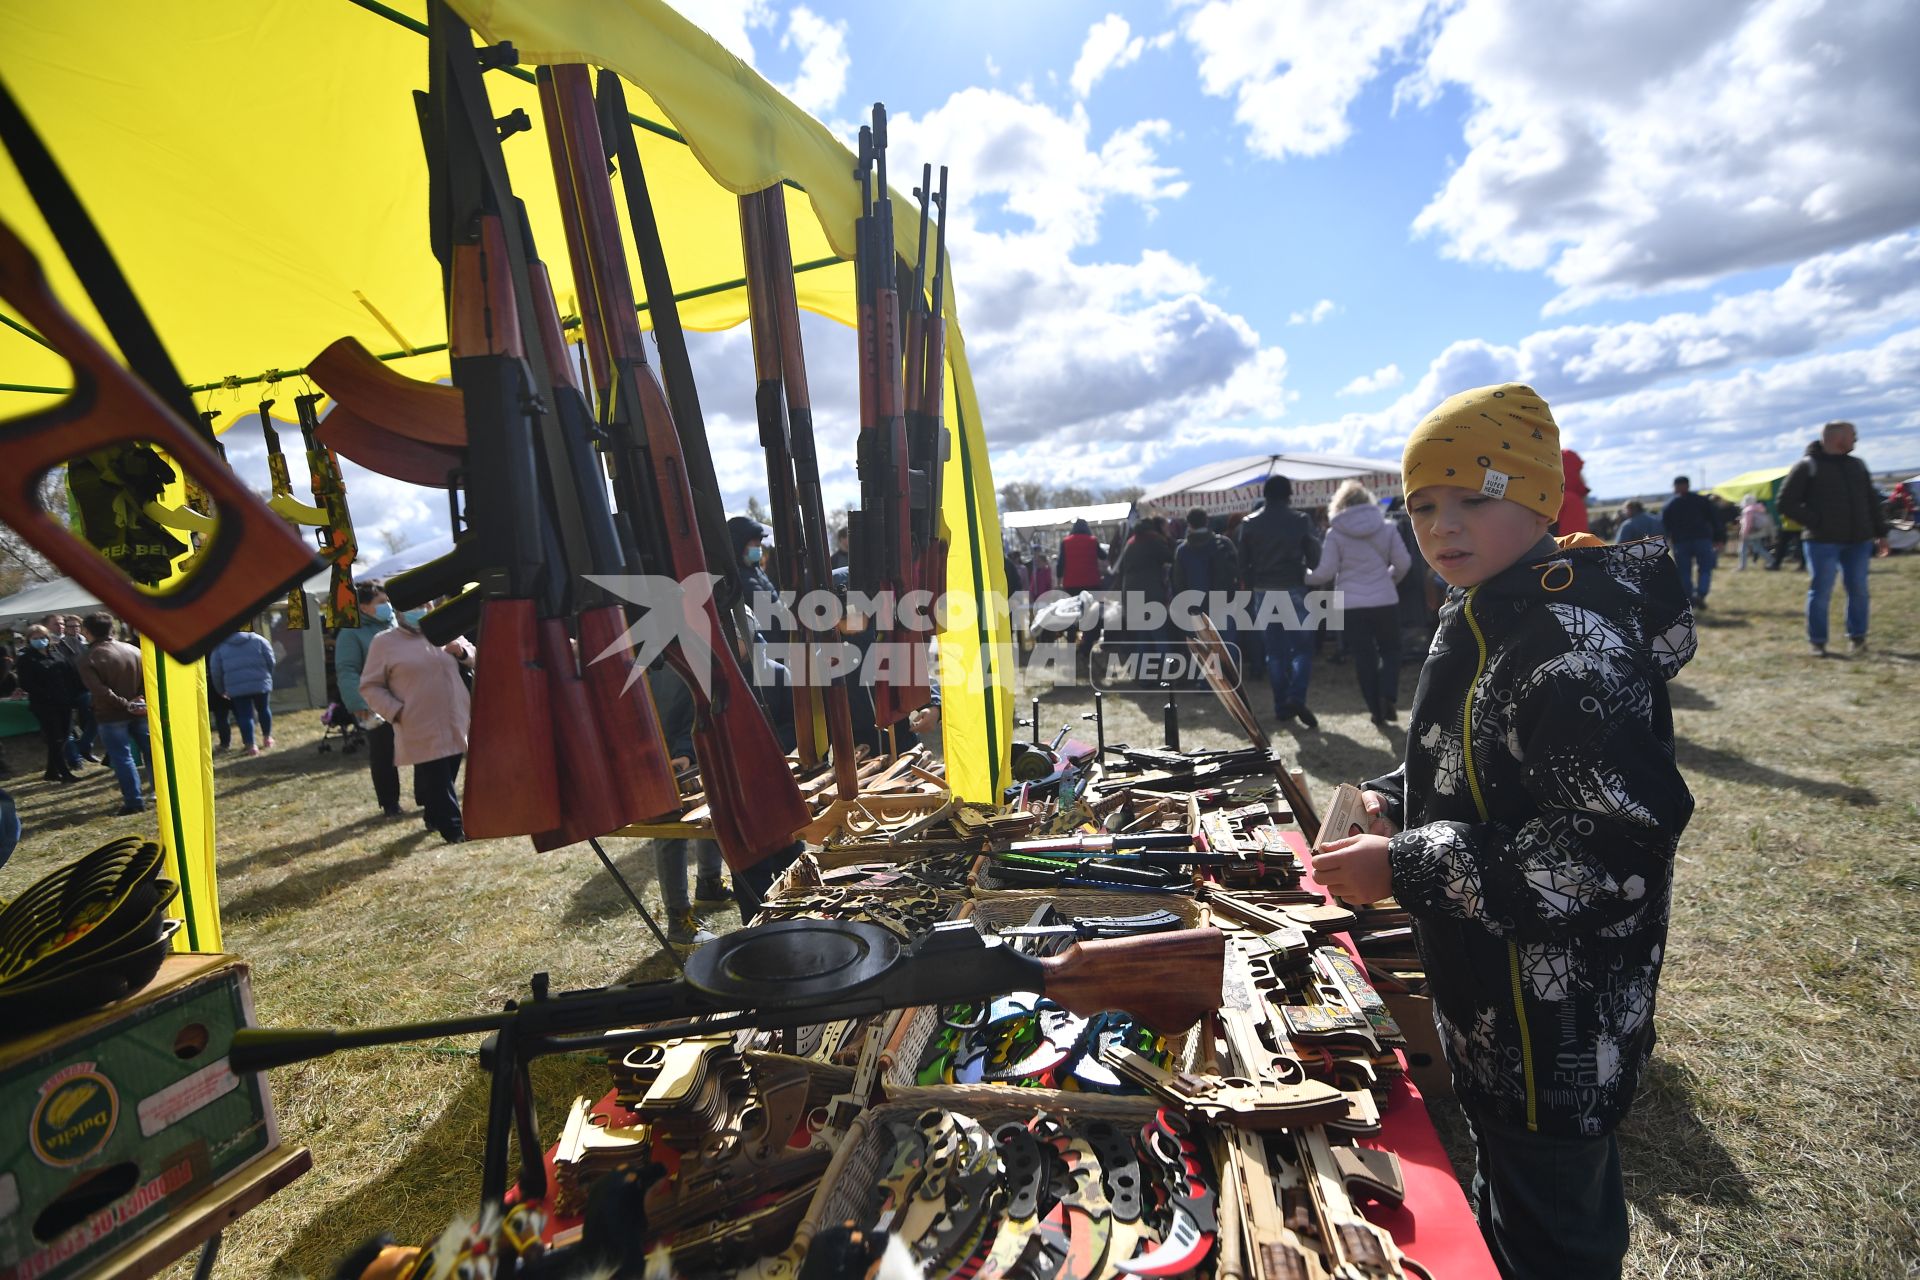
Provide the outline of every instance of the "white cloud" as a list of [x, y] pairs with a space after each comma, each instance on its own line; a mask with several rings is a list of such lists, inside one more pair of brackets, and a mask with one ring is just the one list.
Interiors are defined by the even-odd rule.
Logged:
[[1463, 87], [1476, 103], [1465, 130], [1470, 151], [1415, 223], [1455, 258], [1544, 271], [1565, 288], [1559, 309], [1600, 297], [1698, 284], [1740, 270], [1783, 262], [1906, 227], [1920, 219], [1920, 184], [1912, 180], [1912, 158], [1920, 152], [1920, 82], [1912, 75], [1910, 51], [1920, 46], [1920, 6], [1900, 1], [1821, 4], [1803, 0], [1683, 4], [1644, 0], [1599, 8], [1541, 7], [1514, 0], [1469, 0], [1443, 22], [1422, 73], [1428, 85]]
[[803, 4], [790, 11], [781, 49], [798, 47], [801, 64], [796, 78], [791, 85], [779, 86], [796, 105], [816, 116], [829, 112], [838, 102], [845, 88], [850, 59], [846, 44], [847, 26], [846, 21], [828, 21]]
[[1339, 396], [1368, 395], [1400, 385], [1404, 380], [1404, 375], [1396, 363], [1390, 363], [1368, 374], [1357, 376], [1335, 393]]
[[1000, 66], [990, 53], [984, 59], [985, 68], [990, 78], [998, 78], [1000, 74]]
[[678, 0], [675, 7], [682, 16], [706, 32], [730, 52], [749, 65], [755, 65], [751, 33], [751, 29], [771, 27], [776, 19], [768, 0]]
[[1338, 309], [1335, 303], [1329, 299], [1321, 298], [1310, 309], [1291, 311], [1288, 320], [1288, 325], [1320, 324]]
[[1455, 342], [1436, 358], [1423, 382], [1424, 394], [1435, 400], [1463, 387], [1508, 379], [1528, 382], [1555, 404], [1613, 396], [1649, 387], [1674, 377], [1732, 368], [1750, 362], [1796, 356], [1920, 319], [1920, 232], [1908, 232], [1802, 262], [1779, 286], [1720, 299], [1704, 312], [1675, 312], [1644, 322], [1556, 327], [1536, 332], [1509, 346], [1474, 339]]
[[1209, 94], [1236, 98], [1236, 119], [1247, 129], [1249, 145], [1258, 153], [1274, 158], [1321, 155], [1340, 146], [1351, 135], [1348, 108], [1382, 66], [1420, 30], [1428, 0], [1367, 0], [1363, 3], [1343, 3], [1338, 0], [1212, 0], [1191, 12], [1182, 31], [1198, 54], [1201, 86]]
[[1076, 96], [1086, 98], [1096, 82], [1109, 72], [1122, 68], [1139, 59], [1147, 45], [1144, 38], [1132, 35], [1129, 23], [1120, 15], [1110, 13], [1090, 28], [1070, 75], [1070, 83]]
[[1198, 56], [1202, 89], [1235, 99], [1250, 150], [1275, 159], [1328, 152], [1349, 138], [1352, 103], [1396, 59], [1416, 63], [1395, 87], [1395, 106], [1431, 107], [1447, 96], [1465, 103], [1464, 152], [1413, 226], [1456, 259], [1548, 274], [1564, 290], [1548, 310], [1565, 310], [1599, 298], [1695, 287], [1740, 271], [1786, 263], [1910, 227], [1920, 220], [1920, 183], [1912, 180], [1913, 157], [1920, 154], [1920, 80], [1911, 73], [1911, 50], [1920, 47], [1920, 7], [1909, 0], [1624, 0], [1572, 8], [1513, 0], [1404, 0], [1359, 5], [1286, 0], [1213, 0], [1190, 11], [1182, 30]]

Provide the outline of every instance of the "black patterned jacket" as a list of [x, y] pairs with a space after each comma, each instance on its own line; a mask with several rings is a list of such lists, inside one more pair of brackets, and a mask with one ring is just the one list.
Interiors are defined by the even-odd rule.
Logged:
[[1624, 1115], [1654, 1041], [1654, 998], [1667, 932], [1673, 855], [1694, 803], [1676, 766], [1667, 682], [1695, 652], [1694, 624], [1680, 580], [1662, 539], [1562, 551], [1549, 539], [1522, 561], [1474, 588], [1450, 592], [1411, 707], [1406, 764], [1364, 785], [1389, 797], [1388, 812], [1404, 829], [1389, 842], [1393, 894], [1413, 915], [1455, 1088], [1470, 1114], [1559, 1136], [1602, 1136]]

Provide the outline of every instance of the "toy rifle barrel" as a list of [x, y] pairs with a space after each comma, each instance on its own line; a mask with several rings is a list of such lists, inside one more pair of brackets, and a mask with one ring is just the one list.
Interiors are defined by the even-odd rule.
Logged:
[[[726, 528], [718, 480], [664, 250], [618, 73], [603, 70], [597, 78], [595, 92], [605, 154], [617, 164], [660, 364], [660, 375], [678, 435], [690, 485], [695, 495], [696, 511], [708, 571], [720, 580], [722, 599], [731, 603], [741, 592], [740, 576]], [[721, 623], [737, 646], [732, 609], [721, 612]]]

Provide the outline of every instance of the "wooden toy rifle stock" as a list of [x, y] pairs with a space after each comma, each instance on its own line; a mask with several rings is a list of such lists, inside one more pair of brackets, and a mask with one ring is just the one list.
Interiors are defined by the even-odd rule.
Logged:
[[[782, 554], [799, 594], [832, 590], [826, 519], [822, 496], [783, 190], [777, 186], [740, 199], [750, 307], [756, 319], [756, 345], [764, 322], [766, 343], [777, 350], [777, 376], [786, 407], [782, 468], [791, 470], [795, 497], [794, 514], [802, 535], [793, 551]], [[817, 645], [833, 639], [832, 633], [808, 633], [809, 660], [795, 676], [796, 691], [805, 684], [815, 696], [807, 701], [808, 725], [816, 697], [823, 711], [826, 739], [831, 751], [837, 793], [843, 801], [858, 795], [856, 750], [848, 692], [844, 679], [822, 682], [821, 668], [811, 659]], [[796, 693], [796, 717], [802, 708]]]
[[[71, 365], [76, 387], [59, 405], [0, 422], [0, 517], [47, 559], [94, 594], [102, 604], [181, 661], [193, 661], [315, 569], [315, 562], [306, 544], [235, 477], [213, 450], [211, 433], [194, 428], [195, 407], [152, 326], [83, 206], [11, 95], [0, 84], [0, 138], [127, 362], [119, 361], [56, 300], [39, 262], [7, 224], [0, 223], [0, 297]], [[90, 452], [156, 445], [198, 484], [217, 511], [217, 520], [184, 567], [184, 577], [162, 590], [146, 590], [39, 505], [40, 480], [53, 468]]]
[[699, 589], [708, 561], [689, 483], [689, 469], [669, 402], [646, 357], [605, 165], [591, 82], [584, 66], [556, 66], [550, 71], [557, 129], [565, 146], [566, 168], [559, 184], [563, 218], [579, 229], [570, 239], [574, 278], [580, 287], [584, 329], [609, 360], [600, 410], [625, 537], [632, 540], [628, 562], [648, 565], [679, 584], [678, 611], [665, 654], [688, 685], [695, 702], [694, 740], [718, 841], [730, 866], [742, 870], [789, 846], [809, 816], [784, 755], [741, 670], [710, 593]]

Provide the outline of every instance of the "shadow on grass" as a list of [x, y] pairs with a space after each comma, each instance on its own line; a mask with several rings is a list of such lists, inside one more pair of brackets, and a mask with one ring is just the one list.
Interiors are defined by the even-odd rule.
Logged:
[[[583, 879], [573, 894], [562, 920], [567, 925], [591, 924], [611, 917], [625, 915], [630, 918], [636, 931], [649, 938], [644, 924], [623, 891], [584, 843], [568, 851], [569, 856], [578, 855]], [[649, 888], [657, 888], [657, 863], [652, 840], [626, 842], [625, 847], [608, 848], [608, 853], [619, 872], [636, 894], [646, 902]], [[655, 917], [665, 927], [664, 914]]]
[[1656, 1054], [1642, 1076], [1634, 1105], [1618, 1129], [1627, 1197], [1666, 1237], [1681, 1236], [1692, 1230], [1675, 1219], [1669, 1211], [1674, 1201], [1715, 1210], [1751, 1207], [1755, 1202], [1750, 1182], [1696, 1111], [1697, 1083], [1688, 1069]]
[[[466, 1081], [437, 1118], [419, 1133], [399, 1164], [358, 1187], [311, 1220], [274, 1263], [272, 1274], [331, 1275], [336, 1265], [363, 1243], [385, 1232], [404, 1244], [431, 1245], [455, 1214], [472, 1214], [479, 1203], [490, 1080], [474, 1058]], [[545, 1142], [557, 1140], [574, 1097], [584, 1095], [598, 1099], [608, 1088], [607, 1067], [579, 1058], [551, 1058], [535, 1061], [532, 1070], [536, 1110]], [[508, 1168], [518, 1169], [515, 1143]]]
[[1725, 781], [1752, 785], [1774, 790], [1789, 789], [1815, 799], [1836, 800], [1857, 807], [1877, 807], [1881, 802], [1876, 793], [1867, 788], [1794, 775], [1753, 761], [1733, 752], [1706, 746], [1681, 737], [1676, 741], [1678, 760], [1682, 771], [1700, 771]]
[[1715, 700], [1684, 684], [1674, 681], [1667, 685], [1671, 707], [1676, 710], [1715, 710], [1720, 705]]
[[417, 848], [427, 839], [438, 839], [432, 832], [416, 829], [362, 856], [341, 862], [330, 862], [298, 872], [259, 888], [236, 895], [223, 907], [226, 913], [236, 917], [266, 914], [308, 906], [335, 890], [380, 871]]
[[357, 819], [342, 826], [315, 833], [299, 839], [257, 849], [235, 858], [222, 860], [220, 870], [222, 874], [234, 874], [258, 864], [270, 864], [308, 854], [317, 853], [345, 842], [351, 833], [360, 828], [396, 821], [377, 813]]

